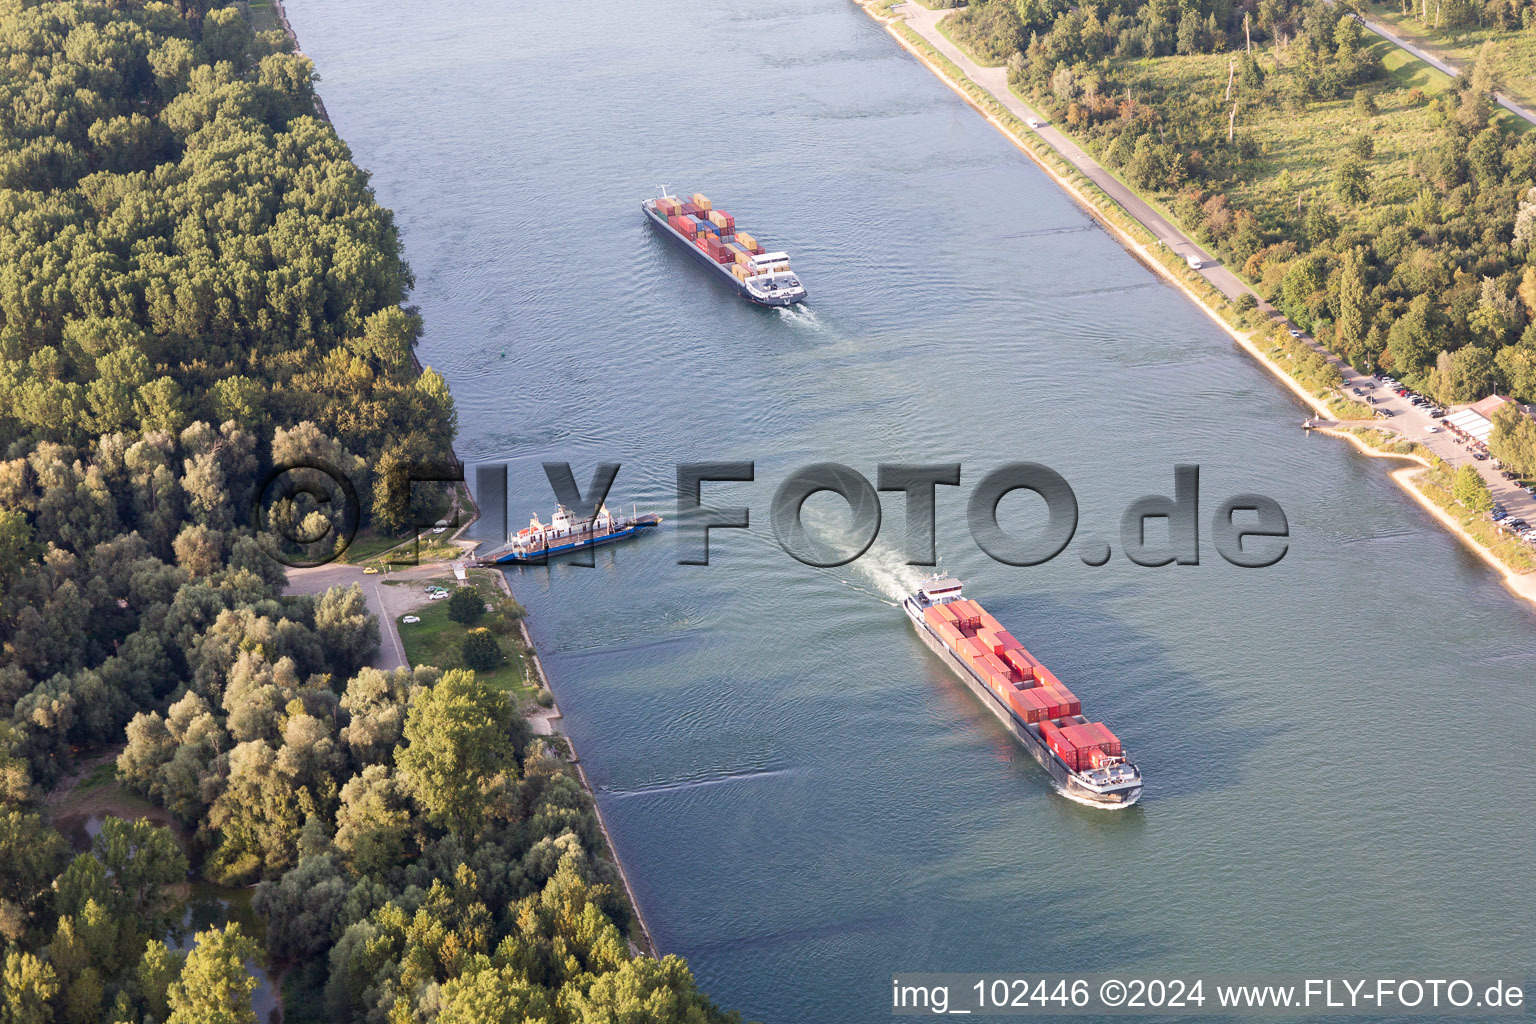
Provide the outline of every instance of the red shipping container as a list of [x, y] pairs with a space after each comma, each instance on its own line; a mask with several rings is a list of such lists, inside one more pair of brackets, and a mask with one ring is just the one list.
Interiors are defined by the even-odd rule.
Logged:
[[946, 622], [939, 625], [936, 630], [941, 639], [952, 648], [963, 638], [963, 634], [954, 626]]
[[1022, 645], [1012, 634], [1005, 630], [997, 631], [997, 636], [1000, 644], [1007, 650], [1023, 650]]
[[1048, 720], [1048, 710], [1046, 704], [1040, 697], [1035, 689], [1028, 688], [1015, 691], [1010, 701], [1016, 709], [1020, 709], [1022, 715], [1027, 722], [1036, 723]]
[[1122, 752], [1118, 739], [1101, 723], [1094, 722], [1074, 725], [1063, 730], [1063, 734], [1080, 750], [1093, 749], [1102, 750], [1106, 755], [1120, 756]]
[[948, 604], [943, 604], [934, 607], [945, 620], [952, 623], [956, 622], [958, 618], [952, 606]]
[[984, 610], [980, 612], [981, 626], [995, 632], [1003, 632], [1004, 628], [998, 620]]
[[985, 650], [983, 644], [983, 654], [979, 660], [985, 665], [988, 670], [1001, 676], [1005, 679], [1011, 679], [1009, 666], [995, 655]]
[[1042, 737], [1046, 739], [1047, 744], [1054, 752], [1058, 754], [1068, 767], [1074, 770], [1079, 770], [1080, 759], [1076, 747], [1064, 736], [1062, 732], [1049, 722], [1045, 722], [1040, 725]]
[[683, 214], [697, 217], [703, 215], [703, 210], [696, 204], [690, 201], [683, 203], [681, 208]]
[[1094, 768], [1102, 767], [1112, 762], [1119, 755], [1113, 755], [1104, 751], [1099, 748], [1094, 748], [1089, 752], [1088, 759], [1089, 767]]
[[982, 627], [978, 629], [976, 636], [977, 640], [990, 652], [996, 655], [1000, 655], [1004, 649], [995, 633]]
[[1063, 708], [1062, 715], [1081, 715], [1081, 701], [1065, 687], [1057, 683], [1049, 688], [1054, 699], [1058, 700]]
[[937, 608], [930, 607], [924, 610], [923, 615], [925, 622], [936, 630], [942, 625], [947, 624], [947, 620], [940, 614]]
[[986, 668], [982, 674], [989, 688], [1001, 698], [1006, 700], [1010, 692], [1014, 690], [1013, 685], [1006, 675]]
[[1121, 756], [1123, 752], [1121, 740], [1101, 722], [1090, 723], [1089, 727], [1097, 731], [1107, 752], [1115, 756]]
[[1053, 688], [1045, 687], [1040, 687], [1036, 690], [1048, 706], [1050, 717], [1054, 719], [1065, 716], [1068, 710], [1067, 705]]
[[1050, 670], [1041, 665], [1035, 672], [1035, 677], [1044, 685], [1055, 686], [1060, 685], [1059, 681]]
[[1029, 679], [1033, 677], [1036, 664], [1028, 658], [1027, 653], [1017, 649], [1005, 650], [1002, 656], [1007, 663], [1018, 673], [1021, 679]]

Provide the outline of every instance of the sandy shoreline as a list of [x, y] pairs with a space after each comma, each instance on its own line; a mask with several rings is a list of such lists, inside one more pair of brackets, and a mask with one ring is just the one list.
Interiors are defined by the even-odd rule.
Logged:
[[[1334, 418], [1331, 410], [1253, 343], [1252, 336], [1233, 327], [1192, 288], [1147, 251], [1145, 247], [1111, 219], [1089, 195], [1024, 144], [1007, 125], [977, 103], [946, 71], [899, 33], [894, 26], [899, 19], [884, 19], [871, 10], [868, 3], [859, 2], [859, 6], [886, 29], [899, 45], [920, 62], [998, 130], [1115, 237], [1133, 256], [1183, 293], [1202, 312], [1321, 418]], [[1495, 553], [1468, 532], [1416, 485], [1417, 470], [1404, 468], [1389, 472], [1390, 478], [1497, 572], [1508, 590], [1536, 607], [1536, 575], [1513, 572]], [[1346, 440], [1362, 453], [1373, 458], [1407, 459], [1428, 467], [1429, 463], [1419, 456], [1385, 452], [1372, 448], [1356, 435], [1344, 431], [1326, 430], [1322, 431]]]

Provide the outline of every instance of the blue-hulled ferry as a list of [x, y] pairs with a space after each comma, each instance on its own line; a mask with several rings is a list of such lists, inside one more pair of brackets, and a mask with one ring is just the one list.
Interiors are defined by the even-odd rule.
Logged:
[[495, 565], [544, 562], [547, 558], [628, 539], [660, 524], [663, 520], [657, 514], [612, 515], [604, 504], [592, 519], [582, 520], [574, 516], [563, 506], [558, 506], [549, 524], [543, 524], [536, 515], [531, 518], [529, 526], [509, 535], [506, 544], [478, 558], [478, 565]]

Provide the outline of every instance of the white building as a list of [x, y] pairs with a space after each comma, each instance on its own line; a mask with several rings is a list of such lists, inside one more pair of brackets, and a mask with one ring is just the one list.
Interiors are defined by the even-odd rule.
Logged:
[[1480, 442], [1486, 443], [1493, 427], [1493, 417], [1499, 408], [1507, 404], [1515, 404], [1511, 398], [1494, 394], [1449, 416], [1448, 420], [1451, 425], [1465, 432]]

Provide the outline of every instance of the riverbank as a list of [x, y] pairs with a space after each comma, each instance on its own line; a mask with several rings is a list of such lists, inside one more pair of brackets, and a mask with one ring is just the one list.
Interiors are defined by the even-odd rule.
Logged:
[[[1179, 290], [1243, 349], [1321, 418], [1339, 418], [1340, 406], [1331, 407], [1326, 397], [1314, 393], [1259, 346], [1256, 339], [1261, 330], [1244, 331], [1233, 323], [1242, 319], [1232, 300], [1239, 294], [1253, 295], [1259, 312], [1278, 315], [1269, 304], [1228, 271], [1221, 272], [1233, 281], [1212, 281], [1209, 267], [1197, 285], [1154, 253], [1154, 247], [1177, 257], [1177, 250], [1165, 238], [1171, 229], [1193, 253], [1201, 253], [1195, 243], [1154, 213], [1156, 224], [1145, 224], [1090, 178], [1082, 165], [1097, 166], [1074, 145], [1065, 154], [1042, 138], [1040, 130], [1030, 130], [1010, 113], [1003, 99], [974, 79], [938, 48], [939, 41], [916, 31], [899, 12], [886, 15], [883, 0], [856, 0], [859, 6], [909, 52], [1023, 152], [1142, 263]], [[1397, 470], [1388, 476], [1497, 572], [1510, 592], [1536, 606], [1536, 574], [1519, 571], [1460, 525], [1420, 487], [1416, 470]], [[1380, 451], [1353, 433], [1328, 430], [1370, 457], [1412, 458], [1433, 469], [1424, 457]]]
[[[530, 716], [535, 722], [536, 732], [559, 737], [566, 749], [571, 764], [576, 768], [582, 787], [593, 799], [593, 810], [606, 847], [606, 855], [618, 870], [635, 923], [638, 936], [630, 936], [631, 952], [659, 959], [659, 953], [627, 872], [618, 854], [609, 828], [596, 799], [595, 791], [585, 771], [573, 742], [559, 727], [558, 723], [563, 717], [556, 698], [546, 712]], [[519, 618], [519, 627], [530, 670], [530, 680], [536, 679], [541, 687], [553, 695], [554, 691], [527, 626], [527, 618]], [[510, 585], [504, 573], [498, 570], [493, 573], [504, 593], [513, 598]]]

